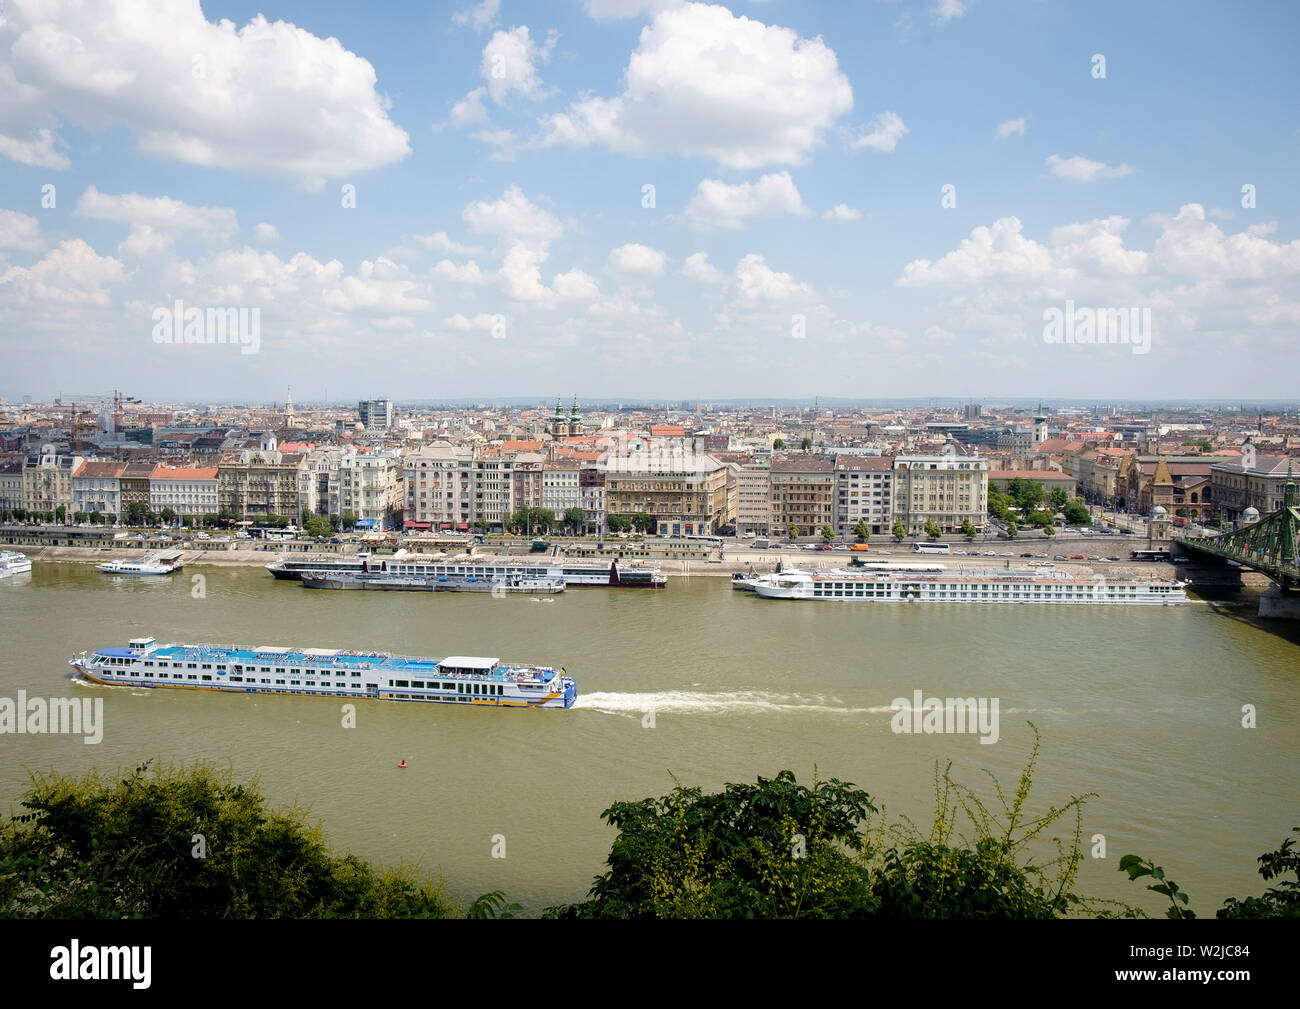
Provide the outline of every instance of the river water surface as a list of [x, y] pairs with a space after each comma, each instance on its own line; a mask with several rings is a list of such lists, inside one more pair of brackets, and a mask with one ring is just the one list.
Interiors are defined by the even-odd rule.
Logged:
[[[1211, 915], [1224, 898], [1263, 891], [1254, 860], [1300, 824], [1300, 626], [1257, 621], [1253, 606], [1117, 607], [799, 603], [760, 600], [717, 577], [672, 578], [666, 591], [571, 589], [549, 603], [479, 594], [314, 592], [255, 568], [192, 567], [167, 579], [104, 576], [88, 564], [38, 562], [30, 579], [0, 581], [0, 697], [103, 697], [103, 743], [56, 735], [0, 735], [0, 812], [13, 813], [33, 771], [80, 775], [95, 766], [112, 774], [152, 756], [173, 763], [206, 761], [260, 781], [274, 805], [302, 804], [323, 826], [331, 846], [377, 862], [415, 864], [444, 876], [450, 894], [461, 899], [500, 889], [530, 912], [584, 897], [615, 836], [599, 815], [612, 802], [665, 794], [676, 781], [712, 789], [790, 768], [804, 784], [818, 774], [857, 783], [891, 814], [929, 823], [936, 761], [953, 761], [954, 775], [992, 798], [986, 768], [1012, 793], [1038, 726], [1043, 746], [1029, 807], [1039, 812], [1078, 793], [1100, 793], [1085, 805], [1084, 839], [1105, 836], [1106, 858], [1085, 858], [1078, 890], [1162, 911], [1160, 901], [1118, 871], [1118, 859], [1129, 851], [1155, 859], [1187, 890], [1198, 913]], [[579, 701], [573, 710], [511, 710], [357, 701], [356, 728], [343, 728], [339, 699], [97, 687], [72, 682], [69, 656], [145, 634], [166, 641], [340, 647], [432, 656], [468, 654], [563, 666], [578, 680]], [[984, 745], [978, 735], [910, 735], [891, 732], [891, 702], [917, 690], [928, 696], [997, 698], [1000, 717], [998, 742]], [[1254, 705], [1257, 728], [1242, 728], [1243, 705]]]

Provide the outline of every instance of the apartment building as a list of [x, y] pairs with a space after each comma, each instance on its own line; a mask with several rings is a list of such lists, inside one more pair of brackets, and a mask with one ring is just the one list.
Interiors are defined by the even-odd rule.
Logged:
[[72, 478], [73, 500], [72, 512], [96, 513], [117, 518], [122, 512], [120, 476], [125, 467], [124, 462], [88, 460], [82, 463], [74, 473]]
[[881, 457], [837, 455], [834, 465], [835, 489], [834, 494], [833, 525], [839, 538], [846, 539], [853, 537], [859, 522], [866, 522], [872, 534], [888, 533], [893, 521], [893, 496], [894, 480], [892, 459]]
[[797, 526], [801, 535], [815, 535], [826, 525], [833, 525], [836, 478], [833, 459], [812, 455], [776, 460], [770, 466], [770, 529], [774, 535], [782, 535], [792, 525]]
[[187, 468], [158, 466], [154, 469], [150, 479], [150, 509], [157, 513], [168, 507], [180, 517], [199, 516], [218, 513], [219, 508], [218, 467]]
[[894, 495], [894, 519], [901, 522], [909, 535], [923, 535], [926, 522], [933, 522], [946, 532], [959, 532], [965, 520], [981, 530], [987, 521], [988, 461], [982, 458], [944, 455], [918, 456], [897, 456], [893, 461]]
[[611, 456], [606, 461], [605, 483], [606, 515], [628, 516], [640, 513], [654, 517], [654, 533], [665, 536], [711, 535], [734, 521], [728, 512], [727, 467], [711, 455], [694, 451], [682, 445], [657, 443], [652, 447]]

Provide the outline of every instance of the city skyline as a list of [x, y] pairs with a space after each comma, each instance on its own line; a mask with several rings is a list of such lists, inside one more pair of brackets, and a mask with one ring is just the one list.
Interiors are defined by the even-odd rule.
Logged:
[[[0, 116], [0, 395], [10, 402], [119, 387], [153, 400], [149, 385], [171, 388], [186, 402], [279, 402], [290, 384], [303, 404], [381, 394], [397, 402], [451, 402], [450, 391], [476, 390], [463, 401], [530, 400], [538, 389], [598, 391], [601, 401], [901, 402], [1038, 400], [1080, 403], [1291, 403], [1288, 371], [1263, 365], [1293, 350], [1300, 305], [1294, 68], [1287, 47], [1300, 15], [1284, 3], [1239, 12], [1172, 5], [988, 5], [951, 0], [863, 5], [587, 0], [538, 9], [506, 0], [407, 5], [366, 12], [292, 2], [83, 7], [14, 1], [0, 24], [0, 72], [16, 97]], [[201, 309], [194, 335], [227, 345], [183, 346], [189, 310]], [[1106, 346], [1075, 340], [1110, 333]]]

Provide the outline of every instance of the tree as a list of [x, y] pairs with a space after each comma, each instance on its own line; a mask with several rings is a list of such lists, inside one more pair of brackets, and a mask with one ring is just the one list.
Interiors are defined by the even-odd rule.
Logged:
[[1015, 521], [1007, 522], [1006, 529], [1009, 538], [1015, 539], [1018, 535], [1019, 527]]
[[821, 529], [821, 537], [824, 543], [829, 543], [834, 539], [835, 533], [833, 527], [829, 524], [824, 524]]
[[1061, 511], [1067, 503], [1068, 496], [1065, 490], [1060, 487], [1053, 488], [1048, 497], [1048, 501], [1053, 511]]
[[170, 525], [175, 521], [176, 515], [175, 511], [169, 507], [164, 507], [159, 513], [160, 518], [163, 523]]
[[630, 517], [618, 515], [607, 515], [606, 520], [606, 526], [611, 533], [629, 532], [632, 528], [632, 522]]
[[773, 441], [773, 447], [774, 451], [782, 451], [785, 447], [785, 443], [783, 439], [778, 438]]
[[340, 520], [342, 528], [347, 531], [352, 531], [356, 526], [358, 520], [356, 515], [351, 510], [345, 510], [342, 514]]
[[788, 538], [792, 541], [796, 539], [800, 536], [800, 529], [798, 525], [793, 522], [789, 524], [787, 531]]
[[632, 524], [636, 531], [646, 534], [650, 533], [654, 529], [656, 522], [655, 516], [649, 513], [637, 512], [632, 515]]
[[1082, 498], [1076, 497], [1068, 502], [1062, 510], [1067, 524], [1078, 525], [1091, 525], [1091, 514], [1089, 508]]
[[322, 538], [328, 538], [332, 535], [333, 530], [329, 522], [325, 519], [321, 517], [312, 515], [306, 519], [302, 528], [304, 535], [311, 537]]
[[968, 518], [962, 520], [960, 529], [962, 534], [970, 541], [974, 540], [978, 534], [978, 530], [970, 519]]
[[924, 525], [924, 531], [928, 538], [932, 540], [937, 540], [941, 538], [943, 531], [939, 525], [931, 520], [927, 520]]
[[907, 531], [901, 520], [896, 520], [891, 527], [891, 534], [896, 542], [900, 542], [907, 537]]
[[[405, 869], [377, 870], [352, 854], [335, 855], [326, 848], [319, 826], [307, 823], [298, 809], [271, 810], [256, 785], [240, 784], [228, 773], [204, 767], [151, 770], [149, 761], [127, 774], [91, 775], [80, 781], [59, 776], [36, 777], [21, 803], [26, 812], [0, 824], [0, 918], [104, 918], [143, 917], [161, 919], [412, 917], [450, 917], [459, 911], [437, 883]], [[196, 833], [204, 839], [203, 857], [195, 857]]]
[[808, 452], [811, 448], [813, 444], [811, 437], [804, 437], [801, 441], [801, 451]]
[[872, 907], [869, 879], [857, 856], [867, 845], [857, 825], [876, 810], [866, 792], [836, 779], [801, 787], [788, 769], [769, 780], [758, 776], [756, 784], [727, 784], [721, 792], [707, 795], [698, 787], [677, 786], [670, 795], [633, 802], [614, 802], [601, 817], [618, 831], [607, 860], [609, 870], [596, 879], [588, 902], [547, 909], [548, 918], [706, 918], [853, 917]]
[[1049, 524], [1043, 527], [1043, 532], [1046, 536], [1051, 537], [1055, 535], [1056, 531], [1054, 526]]
[[586, 513], [581, 507], [572, 507], [565, 510], [563, 517], [563, 523], [566, 529], [572, 534], [576, 534], [582, 529], [586, 522]]
[[78, 524], [88, 521], [88, 516], [86, 512], [82, 511], [75, 511], [73, 514], [73, 521]]
[[869, 540], [870, 534], [870, 525], [863, 519], [858, 521], [854, 529], [855, 538], [860, 542], [865, 542]]
[[66, 517], [67, 509], [65, 505], [58, 505], [55, 510], [55, 517], [59, 523], [63, 523]]
[[1020, 508], [1023, 513], [1027, 513], [1035, 509], [1045, 500], [1046, 496], [1042, 483], [1038, 481], [1019, 478], [1013, 478], [1008, 484], [1007, 493], [1016, 507]]

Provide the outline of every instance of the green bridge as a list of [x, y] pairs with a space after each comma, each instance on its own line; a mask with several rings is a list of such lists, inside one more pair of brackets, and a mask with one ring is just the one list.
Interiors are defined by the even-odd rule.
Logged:
[[[1292, 596], [1300, 586], [1300, 566], [1297, 562], [1297, 530], [1300, 526], [1300, 509], [1297, 505], [1296, 487], [1292, 474], [1288, 472], [1282, 508], [1234, 532], [1223, 535], [1187, 538], [1180, 541], [1185, 549], [1229, 560], [1267, 575], [1277, 586], [1278, 594]], [[1261, 616], [1265, 608], [1261, 605]]]

